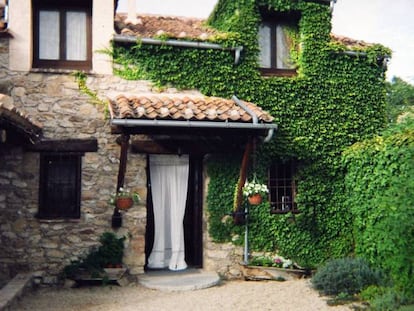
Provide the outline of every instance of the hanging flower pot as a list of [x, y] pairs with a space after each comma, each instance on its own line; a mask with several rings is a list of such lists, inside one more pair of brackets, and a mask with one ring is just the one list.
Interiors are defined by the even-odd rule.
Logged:
[[131, 192], [128, 190], [122, 187], [120, 187], [117, 193], [112, 194], [111, 197], [109, 201], [110, 204], [115, 206], [119, 210], [127, 210], [132, 207], [135, 203], [139, 203], [140, 199], [139, 195], [135, 192]]
[[261, 194], [259, 193], [258, 193], [248, 196], [248, 201], [250, 205], [258, 205], [262, 203], [262, 199], [263, 199]]
[[253, 182], [246, 182], [243, 188], [243, 195], [248, 198], [247, 199], [250, 205], [258, 205], [262, 203], [263, 197], [265, 195], [269, 192], [267, 185], [256, 182], [254, 178]]
[[132, 206], [134, 202], [132, 198], [133, 197], [118, 197], [116, 200], [116, 207], [121, 210], [126, 210], [132, 207]]

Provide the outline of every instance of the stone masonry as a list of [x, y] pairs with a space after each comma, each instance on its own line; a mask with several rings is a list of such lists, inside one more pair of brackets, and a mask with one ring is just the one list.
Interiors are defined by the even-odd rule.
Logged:
[[[15, 106], [22, 110], [43, 126], [44, 137], [52, 139], [77, 138], [97, 138], [99, 151], [86, 153], [82, 159], [82, 176], [81, 219], [76, 221], [41, 221], [35, 217], [38, 207], [39, 169], [39, 153], [26, 151], [18, 146], [6, 149], [0, 145], [0, 278], [11, 278], [19, 272], [45, 271], [44, 283], [56, 283], [56, 277], [65, 265], [85, 254], [98, 243], [99, 236], [106, 231], [112, 231], [111, 220], [113, 209], [108, 203], [110, 196], [116, 189], [120, 147], [116, 143], [116, 135], [111, 134], [105, 104], [93, 103], [90, 97], [81, 93], [74, 75], [66, 73], [40, 72], [12, 72], [8, 70], [7, 59], [8, 48], [7, 39], [0, 38], [0, 92], [10, 96]], [[140, 204], [123, 213], [123, 226], [116, 231], [117, 235], [127, 237], [124, 262], [132, 275], [142, 273], [145, 262], [146, 196], [146, 155], [129, 153], [125, 183], [126, 187], [139, 193], [142, 199]], [[206, 231], [207, 223], [205, 218], [204, 249], [204, 269], [215, 271], [228, 278], [239, 277], [238, 263], [242, 258], [242, 251], [231, 245], [222, 245], [211, 242]], [[148, 81], [128, 81], [112, 75], [88, 75], [87, 80], [88, 88], [97, 93], [104, 103], [108, 96], [121, 93], [145, 93], [156, 92]], [[177, 92], [173, 88], [165, 92]]]

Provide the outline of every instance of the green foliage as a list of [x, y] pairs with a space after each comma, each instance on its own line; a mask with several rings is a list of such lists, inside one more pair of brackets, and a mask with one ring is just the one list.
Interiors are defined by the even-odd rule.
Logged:
[[98, 249], [97, 255], [101, 261], [101, 266], [105, 267], [109, 265], [114, 265], [121, 264], [122, 262], [124, 246], [125, 237], [119, 238], [112, 232], [104, 232], [100, 238], [101, 245]]
[[414, 244], [414, 187], [414, 119], [408, 119], [403, 123], [397, 124], [385, 131], [383, 135], [358, 143], [347, 149], [344, 155], [344, 164], [347, 170], [345, 182], [346, 186], [347, 203], [353, 218], [353, 226], [356, 254], [364, 258], [372, 265], [380, 268], [390, 275], [396, 288], [406, 296], [414, 298]]
[[400, 310], [400, 307], [408, 301], [402, 296], [401, 292], [397, 291], [394, 287], [388, 287], [372, 285], [363, 290], [360, 295], [360, 298], [364, 301], [368, 302], [370, 306], [370, 310], [375, 311], [383, 311]]
[[80, 269], [88, 271], [93, 276], [99, 276], [104, 273], [103, 269], [110, 266], [113, 267], [122, 264], [125, 237], [119, 238], [112, 232], [104, 232], [99, 239], [101, 245], [97, 248], [92, 249], [86, 256], [78, 260], [72, 261], [69, 265], [65, 266], [63, 273], [64, 276], [70, 278], [74, 278]]
[[388, 118], [391, 123], [396, 122], [398, 117], [406, 113], [411, 113], [411, 116], [414, 112], [414, 86], [395, 76], [390, 83], [387, 83], [387, 110]]
[[101, 105], [106, 108], [107, 106], [107, 102], [99, 98], [97, 92], [94, 91], [89, 88], [86, 84], [87, 75], [83, 72], [76, 71], [78, 72], [73, 73], [73, 75], [78, 83], [78, 86], [81, 92], [90, 97], [92, 103], [97, 105]]
[[313, 287], [325, 295], [337, 295], [342, 294], [351, 295], [359, 293], [365, 288], [371, 285], [375, 285], [380, 282], [378, 273], [374, 272], [364, 260], [356, 258], [342, 258], [328, 261], [328, 262], [319, 268], [311, 280]]
[[[226, 34], [218, 36], [216, 42], [226, 46], [243, 46], [240, 64], [234, 65], [234, 55], [227, 50], [193, 49], [163, 45], [157, 46], [138, 43], [133, 46], [114, 45], [112, 55], [116, 66], [116, 73], [127, 79], [150, 79], [160, 88], [172, 85], [180, 89], [197, 89], [206, 95], [230, 98], [234, 93], [241, 99], [251, 101], [270, 112], [279, 126], [272, 142], [261, 146], [257, 153], [256, 175], [265, 182], [267, 167], [272, 161], [293, 158], [299, 159], [302, 165], [297, 177], [299, 215], [270, 215], [266, 199], [260, 206], [249, 209], [249, 242], [252, 250], [277, 252], [304, 266], [313, 267], [332, 257], [344, 257], [353, 251], [352, 220], [344, 193], [344, 173], [340, 165], [341, 153], [346, 147], [380, 132], [386, 124], [385, 107], [385, 82], [384, 67], [378, 64], [378, 58], [383, 58], [390, 50], [377, 45], [361, 50], [366, 56], [352, 56], [342, 53], [347, 48], [337, 42], [333, 44], [330, 38], [330, 14], [329, 5], [303, 0], [269, 0], [265, 1], [241, 0], [220, 0], [208, 20], [208, 25]], [[282, 12], [300, 12], [299, 33], [298, 37], [300, 49], [295, 58], [298, 64], [298, 75], [294, 77], [262, 77], [257, 69], [259, 50], [257, 36], [260, 21], [259, 6]], [[207, 198], [209, 218], [209, 233], [215, 242], [232, 241], [238, 245], [244, 241], [240, 236], [244, 228], [235, 226], [228, 215], [233, 209], [234, 190], [237, 182], [242, 153], [209, 158], [208, 165], [209, 185]]]

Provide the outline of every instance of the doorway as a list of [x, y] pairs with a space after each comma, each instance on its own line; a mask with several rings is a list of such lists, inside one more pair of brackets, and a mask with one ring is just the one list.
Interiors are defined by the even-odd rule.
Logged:
[[[202, 238], [202, 203], [203, 191], [202, 156], [187, 155], [180, 157], [176, 155], [163, 155], [162, 158], [167, 162], [172, 165], [185, 158], [188, 158], [188, 175], [185, 198], [185, 207], [184, 216], [182, 220], [185, 265], [191, 268], [202, 268], [203, 247]], [[158, 204], [159, 198], [157, 197], [160, 190], [153, 187], [159, 187], [156, 181], [151, 181], [151, 178], [156, 178], [151, 170], [151, 155], [148, 157], [147, 174], [147, 185], [148, 189], [147, 202], [147, 214], [146, 245], [145, 249], [146, 255], [146, 269], [158, 269], [167, 268], [165, 263], [160, 265], [154, 264], [154, 257], [153, 253], [154, 247], [159, 248], [159, 230], [168, 230], [162, 235], [168, 237], [172, 229], [160, 219], [160, 210], [153, 206]], [[162, 212], [162, 217], [170, 217], [168, 213]], [[184, 266], [182, 264], [177, 266], [177, 271]], [[165, 204], [169, 210], [170, 204]], [[162, 227], [157, 229], [160, 223]], [[152, 170], [156, 170], [153, 165]]]

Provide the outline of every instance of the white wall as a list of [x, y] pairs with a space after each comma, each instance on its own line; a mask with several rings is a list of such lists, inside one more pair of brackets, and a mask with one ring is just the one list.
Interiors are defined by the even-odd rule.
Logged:
[[11, 70], [22, 71], [27, 71], [31, 69], [32, 50], [31, 27], [32, 23], [31, 4], [31, 0], [14, 0], [9, 2], [9, 14], [8, 27], [11, 34], [13, 36], [10, 40], [9, 66]]
[[98, 52], [100, 50], [104, 49], [109, 48], [112, 37], [114, 33], [114, 0], [93, 0], [93, 23], [92, 27], [93, 53], [93, 70], [95, 73], [106, 74], [112, 74], [112, 65], [111, 58], [106, 54]]

